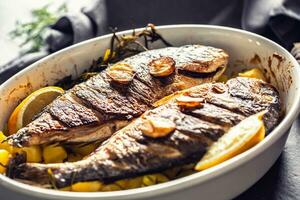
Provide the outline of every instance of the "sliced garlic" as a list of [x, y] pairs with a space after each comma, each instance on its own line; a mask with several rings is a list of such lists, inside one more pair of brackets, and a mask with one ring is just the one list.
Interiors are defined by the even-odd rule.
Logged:
[[114, 81], [118, 83], [126, 85], [127, 84], [131, 82], [135, 74], [135, 73], [131, 66], [125, 63], [118, 63], [108, 68], [107, 71], [108, 76]]
[[224, 85], [218, 84], [214, 84], [212, 88], [212, 91], [218, 94], [224, 93], [225, 92], [225, 88]]
[[140, 130], [142, 131], [144, 135], [154, 138], [156, 138], [163, 137], [168, 135], [175, 130], [176, 126], [174, 122], [172, 120], [164, 118], [158, 117], [147, 117], [143, 119], [142, 118], [142, 122], [140, 126]]
[[170, 57], [160, 57], [160, 58], [153, 60], [149, 63], [150, 74], [156, 77], [164, 77], [168, 76], [174, 72], [175, 70], [175, 61]]
[[177, 97], [176, 100], [177, 105], [182, 108], [194, 108], [203, 107], [203, 103], [204, 99], [202, 98], [196, 97], [192, 97], [184, 95], [183, 96]]

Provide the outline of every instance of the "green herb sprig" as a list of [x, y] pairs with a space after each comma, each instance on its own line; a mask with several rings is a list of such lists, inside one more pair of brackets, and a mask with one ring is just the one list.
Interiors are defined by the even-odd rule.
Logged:
[[10, 32], [10, 37], [13, 39], [17, 39], [21, 41], [20, 46], [26, 48], [22, 51], [25, 53], [34, 52], [41, 50], [44, 46], [44, 39], [46, 32], [46, 28], [50, 25], [56, 22], [58, 18], [67, 12], [67, 7], [65, 3], [55, 9], [51, 11], [49, 3], [41, 8], [35, 9], [31, 11], [32, 21], [24, 23], [19, 21], [16, 22], [16, 28]]

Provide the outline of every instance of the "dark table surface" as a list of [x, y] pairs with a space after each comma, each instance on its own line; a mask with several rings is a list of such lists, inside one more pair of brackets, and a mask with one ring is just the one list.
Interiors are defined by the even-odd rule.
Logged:
[[[283, 152], [274, 165], [265, 176], [249, 189], [238, 197], [235, 200], [293, 200], [300, 199], [300, 134], [298, 131], [300, 128], [300, 118], [295, 121], [291, 129], [287, 143]], [[24, 2], [16, 0], [12, 0], [8, 1], [0, 1], [0, 20], [1, 24], [0, 29], [0, 46], [5, 47], [5, 52], [2, 51], [0, 55], [0, 66], [18, 54], [16, 54], [18, 48], [17, 43], [12, 41], [7, 37], [7, 33], [13, 28], [16, 18], [29, 18], [29, 11], [32, 7], [33, 4], [44, 5], [46, 0], [41, 1], [39, 0], [31, 0]], [[36, 199], [12, 192], [0, 187], [0, 200], [34, 200]], [[17, 14], [8, 19], [6, 17], [12, 8]], [[15, 7], [15, 3], [18, 1], [19, 6]]]

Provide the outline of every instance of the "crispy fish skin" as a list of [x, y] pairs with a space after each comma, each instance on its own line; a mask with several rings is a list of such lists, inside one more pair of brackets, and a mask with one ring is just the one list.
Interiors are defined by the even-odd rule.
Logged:
[[[223, 50], [212, 47], [197, 45], [186, 45], [188, 46], [166, 48], [147, 51], [120, 61], [132, 67], [136, 73], [131, 83], [127, 86], [121, 86], [112, 83], [111, 78], [107, 75], [106, 70], [102, 72], [85, 82], [75, 86], [53, 102], [29, 124], [8, 138], [8, 142], [15, 146], [27, 146], [36, 145], [53, 142], [88, 142], [98, 140], [104, 140], [112, 134], [149, 109], [153, 108], [153, 103], [161, 98], [170, 94], [175, 91], [185, 89], [206, 82], [210, 82], [217, 79], [224, 71], [227, 65], [228, 60], [228, 56]], [[175, 60], [177, 71], [170, 76], [162, 78], [157, 78], [150, 75], [149, 70], [149, 64], [152, 60], [166, 56]], [[185, 68], [193, 71], [194, 76], [188, 76], [181, 72]]]
[[[279, 123], [281, 110], [279, 95], [275, 88], [268, 84], [257, 79], [243, 78], [230, 79], [226, 84], [220, 83], [208, 83], [193, 87], [187, 90], [184, 95], [189, 95], [190, 97], [203, 98], [203, 106], [190, 109], [182, 109], [177, 105], [175, 97], [167, 103], [147, 112], [143, 115], [124, 128], [120, 130], [107, 140], [93, 153], [83, 160], [73, 163], [51, 164], [23, 163], [11, 169], [8, 175], [12, 178], [22, 179], [40, 184], [49, 184], [51, 180], [59, 188], [64, 187], [76, 182], [98, 180], [107, 183], [118, 180], [161, 171], [173, 167], [193, 163], [199, 160], [204, 154], [209, 146], [226, 132], [231, 127], [237, 124], [248, 116], [263, 111], [267, 111], [263, 119], [266, 127], [266, 131], [269, 132]], [[144, 118], [149, 116], [155, 118], [162, 118], [170, 120], [176, 124], [176, 128], [174, 132], [162, 138], [153, 138], [145, 136], [141, 131], [140, 126]]]

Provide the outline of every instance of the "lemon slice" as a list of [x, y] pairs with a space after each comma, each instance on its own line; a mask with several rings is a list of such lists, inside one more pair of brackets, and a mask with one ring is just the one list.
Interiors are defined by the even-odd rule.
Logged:
[[33, 117], [40, 112], [43, 108], [49, 104], [56, 98], [60, 95], [64, 93], [64, 91], [62, 88], [51, 86], [47, 87], [45, 87], [40, 89], [36, 91], [31, 94], [20, 103], [15, 109], [11, 115], [8, 122], [8, 128], [9, 134], [11, 134], [15, 133], [21, 128], [25, 126], [29, 123], [30, 123]]
[[208, 150], [201, 160], [199, 161], [195, 167], [195, 169], [199, 171], [212, 167], [237, 155], [247, 150], [255, 145], [260, 142], [264, 138], [265, 134], [265, 130], [264, 125], [262, 119], [264, 112], [259, 113], [251, 116], [247, 118], [242, 121], [237, 125], [233, 127], [216, 142], [212, 144], [212, 145]]

